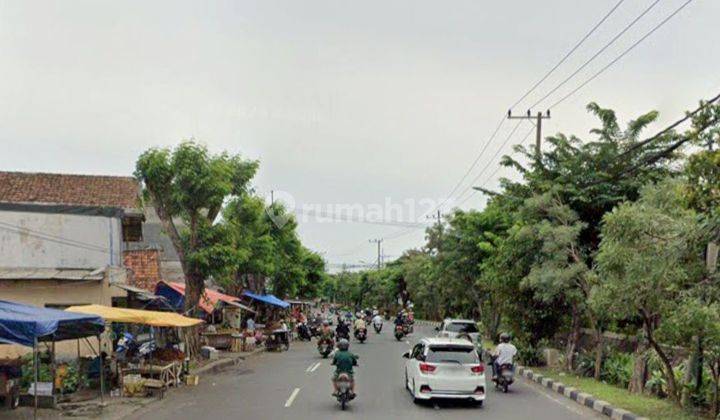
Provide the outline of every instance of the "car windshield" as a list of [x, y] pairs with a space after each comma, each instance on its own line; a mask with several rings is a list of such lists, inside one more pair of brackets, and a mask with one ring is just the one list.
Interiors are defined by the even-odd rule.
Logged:
[[479, 363], [478, 355], [474, 348], [469, 346], [452, 346], [447, 345], [443, 346], [432, 346], [430, 347], [425, 360], [430, 363], [448, 363], [471, 364], [475, 364]]
[[453, 322], [446, 325], [446, 330], [450, 332], [463, 333], [478, 333], [478, 328], [474, 323], [470, 323], [464, 322], [466, 323]]

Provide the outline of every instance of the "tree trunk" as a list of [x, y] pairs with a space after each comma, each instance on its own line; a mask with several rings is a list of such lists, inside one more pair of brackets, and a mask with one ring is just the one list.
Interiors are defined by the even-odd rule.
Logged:
[[644, 393], [648, 375], [647, 360], [647, 346], [644, 340], [639, 342], [634, 357], [635, 359], [633, 371], [629, 386], [629, 390], [631, 393], [640, 394]]
[[[200, 298], [204, 291], [204, 279], [199, 273], [193, 272], [195, 273], [186, 273], [185, 302], [185, 313], [190, 315], [194, 312], [198, 312], [200, 310], [198, 306]], [[186, 351], [190, 357], [197, 357], [200, 352], [200, 345], [199, 330], [196, 326], [188, 329], [186, 336]]]
[[603, 333], [602, 329], [596, 327], [595, 332], [595, 358], [594, 375], [594, 379], [599, 381], [601, 377], [603, 357], [604, 345], [604, 340]]
[[651, 324], [652, 321], [645, 316], [644, 319], [644, 323], [646, 335], [648, 342], [660, 359], [664, 367], [663, 372], [664, 372], [670, 398], [677, 404], [680, 405], [680, 400], [677, 389], [677, 385], [675, 380], [673, 368], [670, 359], [660, 345], [655, 340], [653, 336], [653, 327]]
[[571, 372], [574, 368], [575, 354], [580, 337], [581, 323], [579, 309], [577, 304], [573, 304], [571, 309], [572, 323], [571, 331], [569, 335], [566, 351], [566, 369]]

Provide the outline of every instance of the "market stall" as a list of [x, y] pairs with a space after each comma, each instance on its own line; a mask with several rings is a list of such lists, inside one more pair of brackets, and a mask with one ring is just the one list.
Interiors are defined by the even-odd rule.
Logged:
[[[105, 324], [102, 318], [96, 315], [81, 314], [52, 309], [36, 307], [19, 303], [0, 300], [0, 344], [16, 344], [33, 348], [33, 361], [34, 379], [31, 391], [34, 396], [35, 417], [37, 413], [38, 401], [40, 392], [39, 387], [39, 359], [38, 355], [39, 343], [51, 343], [53, 351], [55, 342], [59, 341], [92, 337], [98, 337], [98, 356], [100, 352], [100, 336], [104, 329]], [[50, 395], [54, 395], [55, 389], [54, 352], [52, 352], [53, 379], [50, 385]], [[104, 380], [102, 374], [104, 369], [100, 368], [100, 395], [102, 399], [104, 392], [103, 386]]]
[[[132, 378], [136, 383], [141, 381], [144, 388], [159, 389], [161, 397], [168, 387], [180, 385], [185, 356], [177, 347], [167, 345], [163, 348], [153, 348], [147, 352], [139, 351], [128, 356], [123, 355], [121, 351], [116, 352], [113, 356], [116, 368], [118, 383], [121, 393], [126, 394], [128, 378]], [[192, 327], [204, 323], [199, 319], [186, 317], [173, 312], [164, 312], [110, 307], [99, 305], [72, 306], [66, 309], [70, 312], [96, 315], [102, 317], [106, 322], [126, 324], [135, 324], [157, 328], [163, 328], [167, 329]]]
[[[245, 316], [250, 313], [256, 313], [253, 309], [241, 303], [240, 298], [209, 289], [205, 289], [198, 306], [201, 313], [209, 325], [201, 334], [205, 344], [214, 348], [235, 351], [241, 351], [244, 347], [244, 337], [242, 333], [242, 322]], [[156, 288], [156, 294], [165, 298], [178, 311], [184, 310], [185, 284], [170, 282], [159, 282]]]
[[242, 294], [248, 301], [260, 306], [261, 317], [267, 322], [264, 324], [257, 324], [257, 328], [262, 328], [266, 337], [265, 346], [267, 350], [288, 350], [292, 335], [292, 325], [288, 324], [286, 317], [287, 310], [291, 305], [287, 302], [282, 300], [271, 294], [261, 295], [246, 291]]

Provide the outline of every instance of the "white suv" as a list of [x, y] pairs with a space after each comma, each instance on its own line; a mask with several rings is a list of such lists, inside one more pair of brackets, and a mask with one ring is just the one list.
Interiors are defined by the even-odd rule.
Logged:
[[453, 338], [457, 338], [463, 334], [465, 334], [469, 336], [473, 343], [479, 343], [480, 332], [478, 329], [477, 324], [474, 320], [460, 319], [446, 319], [442, 322], [441, 326], [436, 328], [438, 337]]
[[463, 399], [471, 400], [481, 406], [485, 398], [486, 381], [485, 374], [485, 368], [473, 344], [464, 339], [446, 338], [439, 338], [423, 338], [412, 350], [402, 355], [406, 359], [405, 368], [405, 385], [412, 395], [415, 401], [436, 398]]

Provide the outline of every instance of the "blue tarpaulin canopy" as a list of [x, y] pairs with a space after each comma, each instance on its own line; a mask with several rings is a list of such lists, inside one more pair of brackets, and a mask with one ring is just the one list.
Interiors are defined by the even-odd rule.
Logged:
[[270, 294], [266, 295], [258, 295], [247, 291], [243, 293], [243, 295], [252, 299], [265, 303], [281, 307], [282, 308], [289, 308], [290, 304]]
[[44, 308], [12, 302], [0, 300], [0, 343], [9, 344], [16, 344], [33, 347], [36, 341], [58, 341], [100, 335], [104, 329], [104, 321], [100, 316], [74, 313], [59, 310]]

